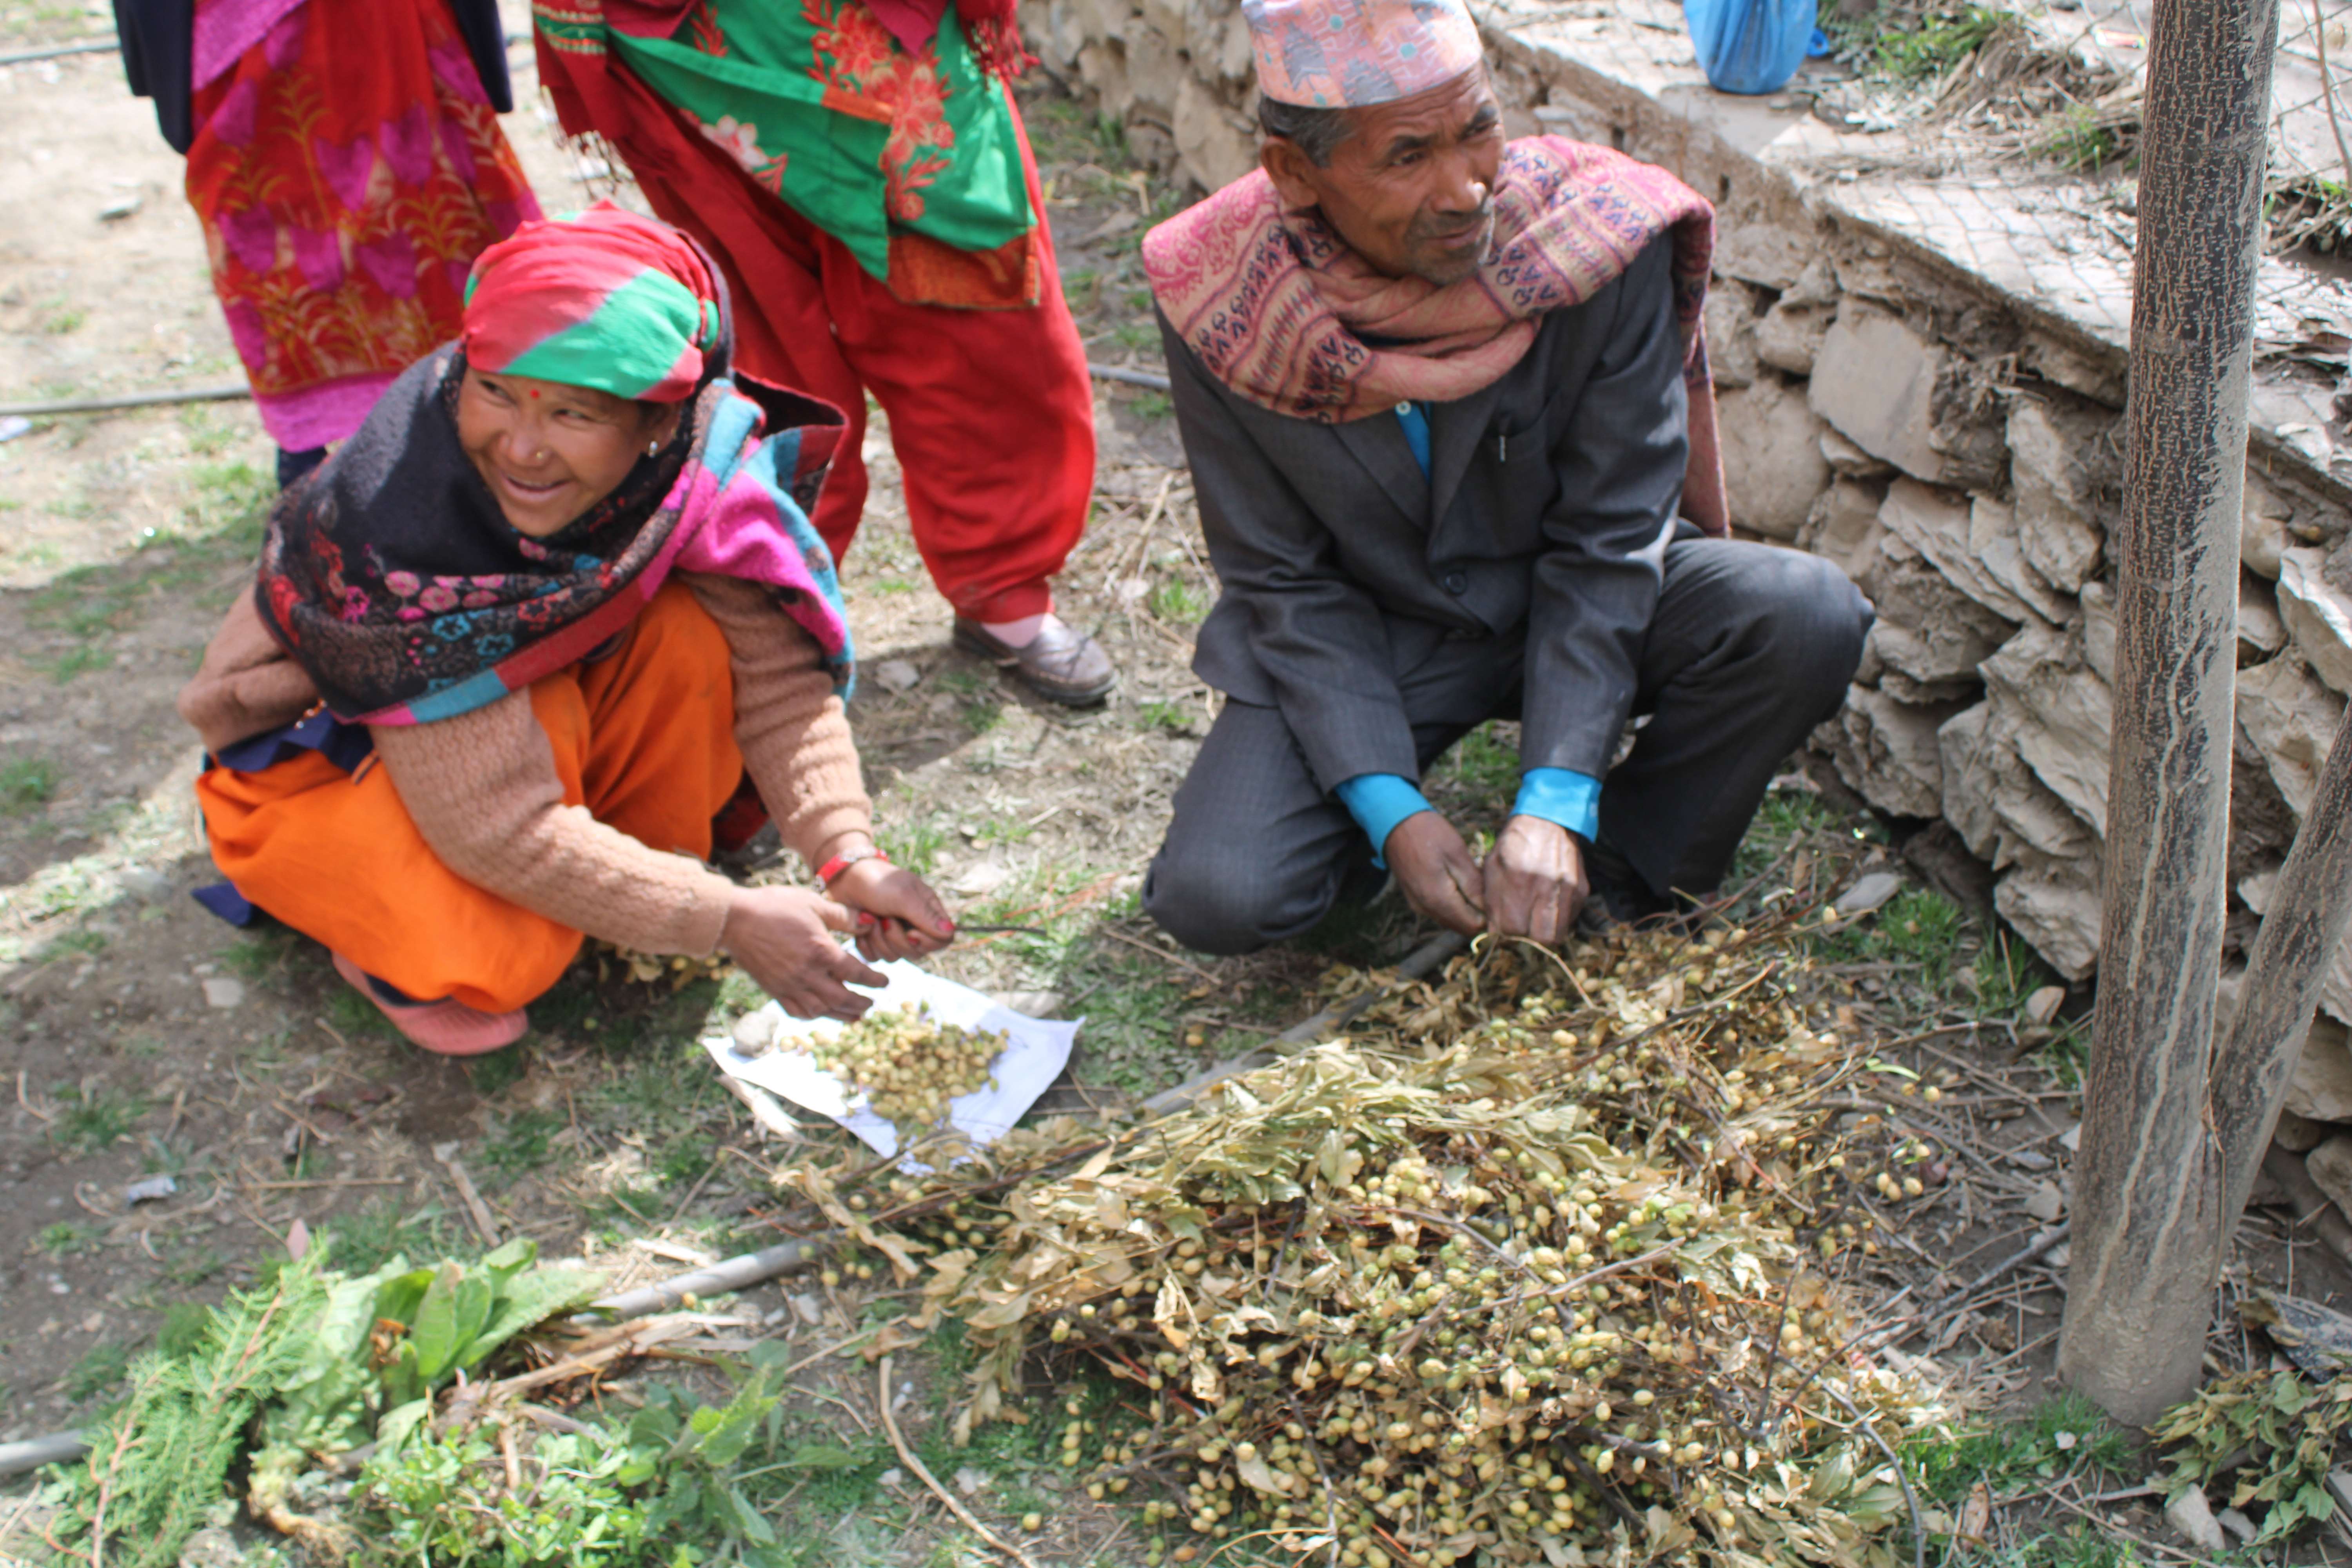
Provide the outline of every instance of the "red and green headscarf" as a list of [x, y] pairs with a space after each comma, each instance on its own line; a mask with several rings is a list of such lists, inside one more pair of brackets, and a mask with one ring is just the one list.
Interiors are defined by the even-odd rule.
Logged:
[[572, 217], [525, 223], [513, 236], [486, 249], [475, 263], [467, 287], [462, 342], [468, 363], [479, 369], [593, 388], [629, 399], [674, 404], [691, 395], [703, 379], [705, 354], [720, 342], [717, 286], [698, 249], [675, 228], [606, 203]]

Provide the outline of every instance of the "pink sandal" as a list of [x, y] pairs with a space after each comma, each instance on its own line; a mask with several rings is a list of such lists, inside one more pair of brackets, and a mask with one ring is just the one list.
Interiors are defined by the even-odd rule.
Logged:
[[438, 1001], [398, 1004], [385, 1000], [371, 979], [356, 963], [339, 952], [330, 952], [338, 973], [378, 1007], [403, 1036], [431, 1054], [454, 1057], [479, 1056], [512, 1045], [528, 1028], [527, 1012], [520, 1009], [501, 1014], [487, 1013], [446, 998]]

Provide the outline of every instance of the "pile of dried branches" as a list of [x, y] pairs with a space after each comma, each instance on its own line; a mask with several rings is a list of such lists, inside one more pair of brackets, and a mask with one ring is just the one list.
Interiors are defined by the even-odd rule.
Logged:
[[925, 1318], [960, 1317], [982, 1352], [962, 1426], [1004, 1415], [1025, 1373], [1063, 1380], [1087, 1363], [1136, 1386], [1142, 1421], [1103, 1432], [1071, 1415], [1063, 1451], [1097, 1495], [1161, 1483], [1146, 1521], [1167, 1521], [1180, 1557], [1250, 1540], [1346, 1565], [1624, 1562], [1863, 1564], [1887, 1561], [1908, 1492], [1890, 1444], [1942, 1412], [1866, 1356], [1833, 1276], [1842, 1253], [1877, 1250], [1873, 1202], [1918, 1194], [1923, 1148], [1870, 1111], [1909, 1086], [1806, 1006], [1787, 921], [1768, 931], [1627, 935], [1559, 957], [1530, 948], [1484, 952], [1377, 1008], [1350, 1037], [1220, 1086], [1203, 1104], [1108, 1138], [1064, 1123], [1014, 1135], [994, 1173], [896, 1183], [897, 1206], [860, 1213], [807, 1168], [793, 1179], [831, 1217], [929, 1279]]

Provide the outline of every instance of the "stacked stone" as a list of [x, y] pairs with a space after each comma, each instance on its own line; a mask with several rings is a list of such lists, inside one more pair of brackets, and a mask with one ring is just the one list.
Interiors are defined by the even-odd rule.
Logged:
[[1205, 189], [1216, 189], [1256, 166], [1252, 45], [1237, 0], [1029, 0], [1023, 12], [1024, 34], [1043, 62], [1059, 75], [1075, 77], [1096, 96], [1100, 110], [1125, 128], [1130, 151], [1145, 162], [1181, 172]]

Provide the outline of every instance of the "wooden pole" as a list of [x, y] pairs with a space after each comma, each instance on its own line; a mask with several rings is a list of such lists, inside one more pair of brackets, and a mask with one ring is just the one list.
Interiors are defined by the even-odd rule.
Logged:
[[2150, 31], [2140, 180], [2123, 521], [2109, 542], [2118, 568], [2116, 679], [2100, 978], [2081, 1149], [2074, 1168], [2074, 1241], [2059, 1356], [2060, 1373], [2125, 1424], [2144, 1425], [2196, 1386], [2210, 1307], [2207, 1282], [2221, 1227], [2220, 1160], [2205, 1120], [2223, 915], [2240, 530], [2267, 112], [2278, 16], [2277, 0], [2156, 0]]
[[2221, 1226], [2209, 1283], [2227, 1262], [2229, 1239], [2264, 1159], [2292, 1075], [2333, 962], [2352, 922], [2352, 712], [2348, 712], [2334, 742], [2300, 831], [2279, 879], [2241, 991], [2242, 1000], [2229, 1037], [2215, 1057], [2211, 1093], [2213, 1133], [2222, 1173]]

